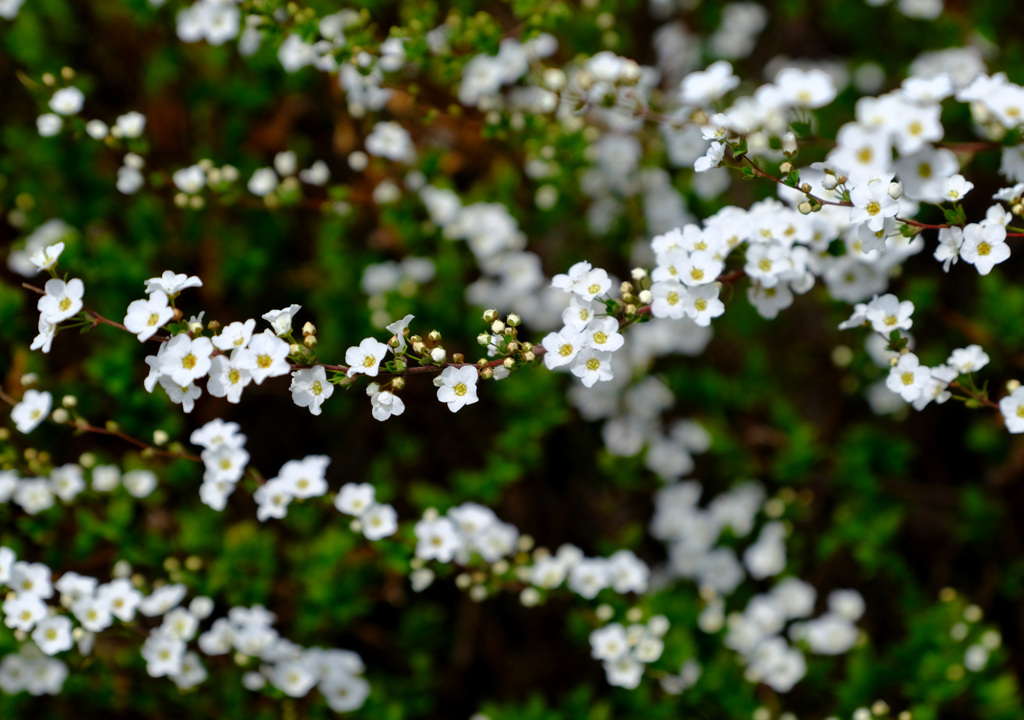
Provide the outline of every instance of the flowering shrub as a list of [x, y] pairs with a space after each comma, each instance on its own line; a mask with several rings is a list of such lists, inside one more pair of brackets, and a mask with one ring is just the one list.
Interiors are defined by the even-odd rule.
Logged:
[[1016, 83], [1021, 46], [1010, 4], [839, 0], [788, 4], [520, 0], [504, 3], [300, 3], [275, 0], [0, 0], [5, 109], [0, 174], [6, 264], [0, 289], [3, 389], [11, 420], [0, 429], [0, 717], [467, 717], [992, 718], [1024, 717], [1018, 684], [1024, 557], [1016, 524], [1024, 390], [1015, 378], [1024, 334], [1024, 291], [1011, 282], [1024, 229], [1024, 88]]

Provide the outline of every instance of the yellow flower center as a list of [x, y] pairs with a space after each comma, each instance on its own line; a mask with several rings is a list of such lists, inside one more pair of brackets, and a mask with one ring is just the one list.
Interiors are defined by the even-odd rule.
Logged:
[[362, 364], [364, 368], [369, 368], [374, 366], [377, 362], [375, 357], [367, 355], [363, 360]]
[[320, 381], [315, 381], [312, 386], [312, 391], [314, 395], [319, 396], [321, 395], [323, 390]]
[[460, 382], [455, 385], [453, 389], [456, 395], [460, 397], [464, 396], [469, 391], [465, 383]]
[[703, 298], [696, 298], [694, 305], [698, 311], [703, 312], [707, 307], [707, 301]]
[[563, 357], [567, 357], [573, 354], [573, 347], [570, 343], [566, 343], [561, 346], [559, 350], [559, 354]]
[[591, 371], [595, 371], [599, 369], [600, 365], [600, 361], [596, 358], [590, 358], [586, 364], [587, 368]]
[[240, 373], [238, 369], [233, 369], [229, 371], [228, 376], [229, 381], [233, 384], [237, 384], [240, 380]]
[[930, 164], [926, 163], [919, 164], [918, 173], [919, 177], [926, 179], [931, 177], [932, 171]]
[[888, 326], [892, 326], [896, 324], [897, 321], [895, 316], [890, 315], [884, 318], [884, 324]]
[[866, 209], [869, 214], [873, 216], [878, 214], [881, 210], [880, 203], [873, 201], [867, 205]]
[[904, 372], [901, 376], [901, 380], [903, 384], [908, 386], [914, 384], [914, 374], [910, 372]]
[[149, 327], [153, 327], [157, 325], [159, 321], [159, 313], [151, 313], [148, 319], [147, 324]]
[[588, 286], [588, 294], [596, 295], [600, 290], [600, 284], [595, 283]]
[[679, 303], [679, 297], [678, 293], [674, 292], [669, 292], [666, 297], [666, 301], [667, 301], [669, 305], [674, 306]]
[[923, 126], [921, 122], [917, 121], [913, 121], [908, 127], [908, 130], [911, 135], [920, 135], [923, 131]]
[[71, 299], [67, 297], [63, 297], [59, 303], [59, 307], [61, 311], [67, 311], [71, 306]]
[[197, 362], [196, 358], [193, 354], [189, 353], [182, 358], [182, 367], [185, 369], [191, 370], [195, 367]]
[[266, 369], [270, 367], [272, 363], [272, 357], [266, 354], [257, 356], [257, 363], [258, 367], [262, 369]]
[[704, 271], [699, 268], [693, 268], [690, 273], [691, 278], [696, 281], [702, 280], [704, 276]]
[[607, 335], [603, 332], [597, 331], [599, 332], [594, 333], [593, 338], [595, 344], [602, 344], [606, 343], [607, 339]]
[[979, 256], [987, 256], [991, 251], [991, 247], [988, 243], [983, 241], [977, 245], [977, 252]]
[[772, 267], [772, 263], [769, 259], [765, 258], [758, 261], [758, 267], [761, 271], [765, 272], [769, 272]]
[[864, 146], [858, 151], [857, 156], [858, 161], [864, 164], [868, 164], [872, 161], [873, 157], [873, 149], [869, 146]]

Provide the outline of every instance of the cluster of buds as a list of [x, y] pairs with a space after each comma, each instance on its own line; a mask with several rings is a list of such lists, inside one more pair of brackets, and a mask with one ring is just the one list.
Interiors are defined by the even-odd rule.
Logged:
[[[502, 357], [501, 372], [506, 374], [519, 365], [533, 362], [536, 358], [533, 343], [520, 341], [518, 335], [522, 320], [517, 314], [510, 314], [502, 321], [497, 310], [489, 309], [483, 315], [483, 321], [489, 325], [488, 331], [478, 335], [477, 340], [480, 345], [487, 348], [488, 357]], [[494, 369], [490, 367], [487, 358], [481, 358], [477, 363], [481, 370], [481, 377], [488, 379], [494, 376]]]

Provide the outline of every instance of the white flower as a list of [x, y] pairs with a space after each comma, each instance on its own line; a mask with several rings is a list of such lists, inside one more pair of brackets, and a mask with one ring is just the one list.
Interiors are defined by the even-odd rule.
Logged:
[[381, 391], [380, 386], [376, 383], [370, 383], [367, 388], [367, 393], [370, 397], [373, 417], [379, 421], [384, 421], [393, 416], [401, 415], [405, 409], [405, 405], [401, 398], [389, 391]]
[[318, 365], [313, 368], [296, 370], [292, 375], [292, 380], [290, 388], [293, 400], [298, 407], [308, 407], [313, 415], [321, 415], [321, 404], [334, 393], [334, 386], [327, 379], [323, 366]]
[[437, 396], [439, 401], [447, 403], [450, 412], [456, 412], [466, 405], [478, 402], [476, 386], [479, 375], [476, 367], [465, 366], [461, 367], [446, 367], [433, 383], [438, 387]]
[[54, 503], [54, 496], [50, 484], [46, 479], [38, 478], [22, 479], [16, 488], [13, 499], [26, 513], [32, 515], [50, 508]]
[[159, 632], [148, 636], [141, 648], [141, 655], [147, 662], [147, 673], [152, 677], [160, 677], [171, 674], [177, 674], [181, 672], [186, 645], [184, 641], [164, 635]]
[[240, 427], [237, 423], [224, 421], [220, 419], [213, 419], [191, 433], [190, 442], [208, 449], [213, 449], [221, 445], [225, 445], [235, 448], [240, 448], [244, 446], [246, 441], [246, 436], [240, 432]]
[[893, 330], [909, 330], [913, 324], [911, 317], [915, 308], [911, 301], [900, 302], [894, 294], [887, 294], [870, 301], [865, 308], [865, 317], [871, 323], [874, 330], [888, 337]]
[[542, 341], [542, 345], [545, 349], [544, 361], [546, 367], [550, 370], [571, 363], [585, 344], [585, 339], [583, 333], [574, 331], [570, 328], [564, 328], [559, 332], [550, 332]]
[[387, 122], [378, 122], [371, 133], [366, 139], [366, 150], [369, 154], [381, 157], [385, 157], [396, 161], [410, 163], [415, 161], [416, 155], [409, 132], [396, 122], [389, 121]]
[[293, 497], [280, 479], [276, 478], [260, 486], [254, 491], [253, 496], [258, 505], [257, 512], [257, 517], [260, 522], [264, 522], [271, 517], [279, 519], [285, 517], [289, 505]]
[[176, 404], [181, 404], [184, 412], [189, 414], [194, 408], [194, 401], [201, 396], [201, 389], [193, 383], [182, 385], [175, 383], [168, 375], [160, 375], [158, 381], [165, 391], [172, 402]]
[[321, 186], [325, 184], [330, 178], [330, 171], [324, 160], [316, 160], [310, 168], [301, 170], [298, 175], [301, 181], [312, 185]]
[[359, 517], [364, 536], [369, 540], [374, 541], [393, 535], [397, 530], [397, 513], [390, 504], [374, 504]]
[[252, 375], [250, 371], [234, 363], [234, 358], [240, 352], [236, 350], [232, 353], [231, 360], [225, 355], [217, 355], [212, 358], [207, 385], [208, 392], [215, 397], [226, 397], [229, 403], [237, 404], [240, 400], [243, 389], [252, 381]]
[[10, 628], [30, 632], [36, 623], [47, 615], [47, 606], [39, 596], [29, 593], [14, 593], [8, 595], [2, 606], [5, 624]]
[[704, 105], [720, 98], [731, 90], [738, 86], [740, 79], [733, 74], [731, 64], [725, 61], [717, 61], [704, 70], [690, 73], [682, 81], [680, 87], [680, 99], [684, 104], [693, 105]]
[[122, 484], [131, 495], [137, 498], [141, 498], [148, 497], [157, 486], [157, 477], [152, 471], [144, 469], [136, 469], [124, 473], [121, 479]]
[[61, 115], [73, 115], [78, 113], [82, 108], [84, 101], [84, 95], [81, 90], [75, 87], [66, 87], [56, 91], [49, 101], [49, 107], [55, 112]]
[[281, 467], [277, 477], [282, 483], [284, 489], [295, 498], [302, 499], [323, 496], [327, 491], [327, 485], [325, 477], [330, 460], [326, 455], [310, 455], [300, 460], [290, 460]]
[[66, 246], [62, 241], [57, 243], [40, 248], [30, 255], [29, 262], [36, 266], [40, 270], [48, 270], [54, 266]]
[[571, 368], [571, 372], [582, 380], [583, 385], [588, 388], [600, 381], [609, 381], [613, 379], [613, 373], [611, 365], [611, 353], [597, 350], [593, 348], [585, 348], [576, 357]]
[[412, 314], [408, 314], [401, 319], [388, 324], [385, 329], [394, 334], [398, 340], [399, 346], [393, 350], [396, 355], [404, 352], [407, 345], [405, 336], [407, 328], [414, 317]]
[[24, 394], [21, 401], [11, 410], [11, 418], [20, 432], [29, 433], [44, 420], [48, 417], [52, 404], [52, 395], [46, 391], [39, 391], [32, 389], [27, 389]]
[[84, 286], [81, 280], [76, 278], [66, 282], [55, 278], [47, 281], [44, 287], [46, 294], [38, 300], [37, 306], [41, 314], [48, 322], [56, 324], [77, 314], [83, 307], [82, 297], [84, 293]]
[[237, 357], [232, 354], [232, 363], [237, 367], [248, 370], [256, 384], [260, 384], [268, 377], [284, 375], [291, 371], [287, 359], [289, 351], [289, 344], [276, 336], [270, 329], [252, 337], [247, 347], [237, 351]]
[[626, 654], [630, 648], [625, 629], [620, 623], [612, 623], [604, 627], [594, 630], [589, 638], [592, 649], [592, 657], [597, 660], [612, 661]]
[[131, 111], [117, 117], [115, 124], [115, 130], [121, 137], [130, 138], [135, 138], [141, 135], [145, 127], [146, 121], [146, 117], [142, 114], [136, 111]]
[[898, 363], [892, 367], [886, 381], [887, 388], [898, 394], [907, 402], [912, 402], [920, 396], [926, 387], [931, 376], [931, 372], [928, 367], [920, 365], [918, 357], [910, 352], [900, 356]]
[[443, 516], [432, 520], [422, 519], [415, 524], [414, 531], [417, 538], [416, 556], [424, 560], [435, 559], [443, 563], [450, 562], [458, 549], [462, 548], [462, 542], [451, 520]]
[[[692, 318], [697, 325], [704, 327], [709, 327], [712, 318], [721, 316], [726, 309], [719, 297], [720, 288], [717, 284], [712, 283], [695, 287], [687, 288], [685, 293], [684, 308], [686, 315]], [[761, 291], [774, 290], [774, 288], [768, 288]]]
[[145, 281], [145, 291], [149, 294], [159, 291], [164, 292], [168, 298], [175, 298], [184, 289], [191, 287], [202, 287], [202, 281], [196, 276], [188, 276], [184, 274], [176, 274], [167, 269], [159, 278], [152, 278]]
[[885, 177], [873, 177], [865, 182], [859, 184], [850, 191], [850, 199], [854, 206], [850, 210], [850, 224], [866, 223], [869, 229], [874, 232], [880, 232], [883, 228], [885, 219], [897, 215], [900, 207], [898, 202], [889, 193], [889, 187], [891, 176]]
[[714, 140], [710, 145], [705, 155], [697, 158], [694, 164], [694, 170], [699, 173], [707, 172], [707, 171], [720, 166], [724, 157], [726, 146], [722, 143]]
[[248, 186], [249, 191], [258, 196], [263, 197], [274, 191], [278, 185], [278, 177], [272, 168], [261, 168], [256, 170], [249, 181]]
[[55, 615], [41, 620], [37, 625], [31, 636], [36, 645], [46, 654], [51, 656], [71, 648], [73, 644], [71, 632], [72, 624], [70, 619], [62, 615]]
[[[206, 184], [206, 175], [202, 168], [198, 165], [192, 165], [192, 166], [175, 171], [172, 176], [173, 183], [181, 191], [188, 194], [194, 194], [199, 192]], [[172, 296], [175, 293], [167, 293]]]
[[980, 345], [974, 344], [962, 348], [954, 350], [946, 362], [960, 373], [964, 374], [974, 372], [986, 366], [990, 360], [989, 356], [983, 350]]
[[63, 124], [62, 118], [58, 115], [51, 113], [46, 113], [37, 117], [37, 129], [40, 136], [45, 137], [51, 137], [57, 134], [61, 131]]
[[100, 586], [97, 591], [97, 598], [109, 606], [113, 615], [123, 622], [131, 622], [135, 617], [136, 612], [142, 600], [142, 594], [131, 583], [128, 578], [119, 578]]
[[50, 480], [54, 493], [64, 501], [70, 503], [85, 487], [82, 467], [74, 463], [70, 463], [61, 466], [51, 471]]
[[388, 345], [371, 338], [364, 338], [358, 346], [351, 346], [346, 352], [345, 360], [349, 367], [347, 376], [351, 378], [360, 373], [365, 374], [370, 377], [376, 377], [379, 370], [379, 364], [384, 358], [388, 350]]
[[243, 323], [236, 321], [221, 329], [221, 333], [212, 339], [213, 345], [219, 350], [226, 352], [247, 346], [251, 338], [255, 325], [255, 320], [249, 319]]
[[292, 332], [292, 320], [295, 314], [301, 309], [301, 305], [293, 304], [287, 308], [267, 312], [261, 317], [265, 320], [270, 323], [272, 328], [276, 335], [280, 337]]
[[340, 512], [356, 516], [360, 516], [370, 508], [375, 503], [375, 489], [370, 483], [346, 483], [335, 497], [334, 505]]
[[651, 315], [657, 318], [666, 318], [679, 319], [687, 315], [690, 306], [688, 290], [681, 284], [675, 281], [654, 282], [652, 289]]
[[1024, 432], [1024, 387], [1020, 387], [1015, 390], [1008, 396], [1001, 399], [999, 403], [999, 407], [1004, 419], [1007, 430], [1011, 433], [1015, 434]]
[[955, 264], [958, 260], [960, 251], [963, 241], [963, 229], [959, 227], [951, 227], [949, 228], [940, 228], [938, 235], [939, 243], [934, 253], [934, 258], [938, 261], [943, 263], [943, 271], [948, 272], [951, 264]]
[[944, 187], [944, 195], [952, 201], [957, 202], [962, 200], [974, 186], [971, 182], [967, 181], [964, 176], [958, 173], [946, 179]]
[[960, 252], [960, 256], [965, 262], [975, 265], [980, 275], [987, 275], [995, 265], [1003, 262], [1010, 257], [1010, 249], [1006, 241], [1006, 228], [1000, 225], [984, 222], [980, 224], [971, 223], [965, 226], [963, 233], [963, 242]]
[[166, 350], [161, 356], [159, 368], [162, 375], [166, 376], [177, 385], [185, 386], [194, 381], [205, 376], [211, 368], [211, 355], [213, 351], [213, 345], [209, 338], [203, 337], [191, 338], [186, 334], [182, 333], [174, 336], [171, 340], [166, 343]]
[[147, 299], [133, 301], [129, 306], [123, 324], [132, 332], [136, 334], [140, 342], [150, 339], [156, 332], [174, 316], [174, 309], [169, 306], [167, 296], [163, 291], [157, 290], [150, 294]]
[[47, 320], [44, 316], [40, 316], [38, 324], [38, 334], [33, 340], [30, 346], [31, 351], [39, 349], [46, 354], [50, 351], [52, 343], [56, 333], [57, 325]]

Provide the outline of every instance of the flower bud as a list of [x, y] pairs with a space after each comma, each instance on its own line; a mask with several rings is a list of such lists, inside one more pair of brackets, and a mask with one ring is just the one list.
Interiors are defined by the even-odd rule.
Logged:
[[507, 344], [506, 350], [511, 353], [517, 352], [519, 350], [520, 346], [518, 342], [512, 341]]
[[490, 309], [483, 312], [483, 320], [488, 323], [492, 323], [498, 319], [499, 315], [497, 311], [498, 310]]
[[650, 304], [653, 299], [653, 293], [649, 290], [644, 290], [639, 293], [639, 301], [644, 304]]
[[106, 421], [105, 428], [108, 432], [112, 434], [116, 434], [120, 432], [120, 428], [119, 424], [115, 421]]
[[780, 173], [787, 175], [792, 172], [793, 168], [792, 163], [786, 161], [780, 164]]
[[302, 331], [303, 336], [316, 335], [317, 331], [315, 325], [311, 322], [307, 321], [303, 326]]
[[401, 377], [397, 377], [392, 379], [391, 384], [392, 391], [398, 391], [404, 389], [405, 385], [405, 380]]
[[516, 314], [511, 314], [507, 316], [506, 324], [510, 327], [518, 327], [521, 323], [521, 318]]
[[1012, 379], [1006, 382], [1006, 388], [1009, 393], [1012, 393], [1021, 387], [1020, 381], [1016, 379]]
[[506, 369], [510, 370], [514, 367], [515, 363], [514, 359], [510, 357], [506, 357], [503, 361], [502, 364]]
[[400, 342], [398, 336], [392, 336], [387, 343], [390, 348], [396, 349], [400, 346]]
[[207, 329], [211, 331], [216, 331], [221, 328], [221, 324], [215, 320], [211, 320], [207, 325]]
[[839, 184], [835, 175], [830, 173], [826, 173], [823, 177], [821, 183], [823, 188], [827, 190], [832, 190]]
[[463, 353], [453, 353], [452, 358], [453, 363], [461, 364], [465, 364], [465, 358]]
[[524, 361], [529, 362], [533, 362], [536, 357], [532, 351], [528, 351], [523, 354]]
[[628, 304], [636, 302], [637, 298], [631, 293], [624, 293], [621, 298], [623, 302]]
[[317, 344], [317, 337], [314, 335], [307, 335], [304, 337], [303, 344], [308, 348], [314, 348]]
[[421, 354], [425, 352], [425, 345], [421, 340], [417, 340], [411, 344], [414, 352], [418, 354]]
[[628, 304], [625, 308], [625, 315], [635, 315], [637, 311], [637, 307], [633, 304]]
[[481, 379], [487, 380], [492, 379], [494, 374], [492, 368], [486, 367], [480, 371], [480, 375]]
[[532, 351], [534, 346], [533, 343], [529, 342], [523, 342], [521, 346], [521, 347], [524, 352], [528, 352]]
[[627, 281], [623, 281], [620, 286], [620, 294], [624, 295], [632, 293], [633, 289], [632, 284]]
[[791, 131], [784, 134], [782, 138], [782, 150], [785, 155], [791, 156], [797, 153], [797, 142], [795, 134]]
[[798, 206], [798, 211], [802, 214], [807, 215], [813, 213], [813, 207], [809, 201], [803, 201]]
[[491, 331], [495, 334], [502, 334], [505, 330], [505, 324], [501, 320], [495, 319], [491, 325]]
[[292, 355], [300, 354], [302, 351], [302, 346], [296, 343], [289, 344], [289, 354]]
[[646, 278], [648, 274], [646, 270], [641, 267], [636, 267], [631, 270], [631, 276], [633, 280], [638, 282]]
[[160, 429], [156, 429], [153, 434], [153, 443], [159, 446], [166, 444], [169, 440], [169, 436], [167, 432]]
[[898, 200], [902, 196], [903, 192], [903, 187], [901, 181], [894, 181], [889, 184], [888, 189], [888, 193], [890, 197]]
[[442, 338], [440, 332], [436, 330], [432, 330], [428, 335], [428, 340], [434, 343], [440, 342]]
[[62, 405], [67, 408], [74, 408], [77, 404], [77, 398], [72, 395], [65, 395], [62, 399]]
[[62, 424], [68, 421], [69, 415], [67, 411], [63, 408], [58, 408], [52, 412], [52, 416], [53, 420], [58, 423]]
[[482, 346], [486, 346], [490, 344], [491, 339], [491, 335], [488, 333], [480, 333], [477, 337], [477, 343]]
[[446, 358], [446, 351], [441, 347], [437, 347], [430, 351], [430, 356], [432, 361], [438, 363], [444, 362]]

